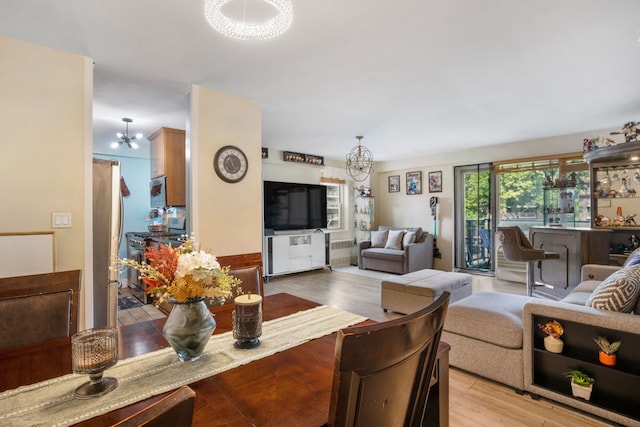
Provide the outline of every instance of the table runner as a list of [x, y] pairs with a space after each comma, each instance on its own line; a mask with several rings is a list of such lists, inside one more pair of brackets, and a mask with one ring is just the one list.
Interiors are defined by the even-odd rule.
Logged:
[[74, 424], [197, 381], [202, 379], [287, 349], [334, 332], [340, 329], [366, 320], [366, 318], [328, 306], [320, 306], [263, 323], [263, 333], [261, 337], [261, 345], [253, 349], [235, 349], [232, 332], [212, 336], [202, 357], [194, 362], [180, 362], [172, 348], [168, 348], [119, 361], [115, 366], [106, 370], [104, 375], [117, 378], [119, 383], [117, 388], [109, 394], [91, 400], [80, 400], [72, 398], [75, 388], [88, 380], [88, 375], [71, 374], [0, 393], [0, 425], [23, 426], [60, 426]]

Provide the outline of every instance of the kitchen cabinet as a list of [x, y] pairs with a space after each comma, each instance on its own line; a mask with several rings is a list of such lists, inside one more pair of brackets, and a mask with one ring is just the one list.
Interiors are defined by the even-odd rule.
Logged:
[[584, 154], [584, 159], [589, 162], [591, 185], [592, 224], [594, 228], [608, 229], [612, 231], [610, 238], [611, 251], [610, 262], [616, 264], [625, 259], [628, 254], [640, 244], [640, 212], [640, 197], [636, 197], [636, 192], [640, 192], [640, 142], [635, 141], [616, 144], [609, 147], [599, 148]]
[[185, 131], [177, 129], [167, 128], [162, 127], [148, 138], [151, 144], [150, 148], [151, 160], [151, 179], [161, 176], [166, 176], [166, 197], [168, 206], [186, 206], [186, 169], [185, 146]]

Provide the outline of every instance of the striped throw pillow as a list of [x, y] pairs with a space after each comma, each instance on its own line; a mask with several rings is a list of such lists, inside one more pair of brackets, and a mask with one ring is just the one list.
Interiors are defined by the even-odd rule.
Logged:
[[632, 266], [617, 271], [609, 276], [594, 290], [585, 305], [598, 309], [628, 313], [632, 313], [640, 295], [640, 266]]

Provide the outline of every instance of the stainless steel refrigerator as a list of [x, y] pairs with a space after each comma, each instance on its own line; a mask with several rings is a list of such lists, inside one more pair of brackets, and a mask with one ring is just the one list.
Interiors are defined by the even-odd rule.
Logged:
[[118, 270], [118, 250], [122, 235], [123, 211], [120, 187], [120, 165], [119, 161], [93, 159], [93, 283], [86, 286], [92, 286], [93, 296], [93, 327], [117, 326]]

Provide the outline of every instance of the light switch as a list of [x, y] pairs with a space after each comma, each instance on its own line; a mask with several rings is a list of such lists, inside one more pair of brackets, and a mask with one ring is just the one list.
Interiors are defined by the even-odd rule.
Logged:
[[71, 228], [72, 224], [72, 218], [70, 212], [52, 212], [52, 228]]

